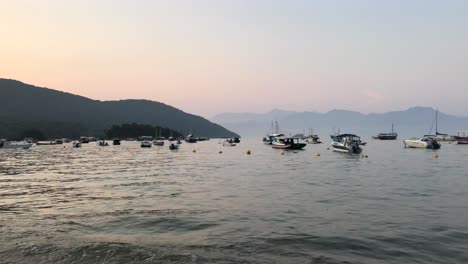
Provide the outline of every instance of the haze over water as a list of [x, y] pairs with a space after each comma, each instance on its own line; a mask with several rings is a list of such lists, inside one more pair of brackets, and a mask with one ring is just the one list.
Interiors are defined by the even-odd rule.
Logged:
[[[440, 150], [404, 149], [401, 141], [369, 141], [363, 152], [368, 158], [331, 152], [327, 138], [323, 145], [308, 145], [304, 151], [283, 152], [262, 144], [259, 138], [244, 139], [237, 147], [224, 147], [216, 140], [182, 145], [179, 151], [171, 152], [166, 146], [143, 149], [135, 142], [125, 142], [120, 146], [98, 147], [94, 144], [84, 144], [80, 150], [69, 146], [36, 146], [29, 150], [1, 150], [0, 155], [0, 258], [2, 263], [468, 263], [468, 187], [466, 163], [468, 152], [465, 146], [445, 143]], [[250, 148], [251, 156], [245, 153]]]

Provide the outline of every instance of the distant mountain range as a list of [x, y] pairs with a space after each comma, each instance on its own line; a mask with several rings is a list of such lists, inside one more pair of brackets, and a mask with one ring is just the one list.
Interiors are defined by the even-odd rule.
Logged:
[[[384, 113], [363, 114], [358, 112], [343, 110], [333, 110], [326, 113], [310, 112], [302, 112], [288, 111], [276, 109], [266, 113], [225, 113], [217, 115], [210, 119], [214, 122], [218, 123], [231, 130], [235, 131], [243, 136], [262, 136], [271, 130], [271, 122], [277, 120], [282, 133], [289, 135], [300, 133], [308, 134], [309, 128], [313, 128], [315, 133], [323, 137], [338, 131], [344, 132], [355, 133], [364, 137], [368, 137], [383, 132], [390, 132], [393, 122], [395, 131], [402, 136], [420, 136], [429, 133], [432, 126], [432, 133], [435, 133], [435, 109], [426, 107], [413, 107], [403, 111], [396, 111]], [[468, 117], [459, 117], [439, 112], [438, 117], [438, 131], [444, 133], [453, 134], [457, 131], [464, 130], [468, 130]]]
[[185, 135], [191, 133], [196, 136], [211, 137], [232, 137], [238, 135], [221, 126], [211, 122], [199, 116], [186, 113], [176, 108], [162, 103], [146, 100], [99, 101], [55, 90], [33, 86], [14, 80], [0, 78], [0, 138], [16, 138], [24, 131], [30, 129], [40, 129], [47, 137], [76, 137], [91, 134], [95, 136], [104, 135], [104, 131], [112, 126], [127, 123], [134, 123], [154, 125], [165, 127], [175, 130]]

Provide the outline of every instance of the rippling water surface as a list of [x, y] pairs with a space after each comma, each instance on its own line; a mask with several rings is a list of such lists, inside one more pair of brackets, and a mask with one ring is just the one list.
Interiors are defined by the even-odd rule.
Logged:
[[[236, 147], [224, 147], [216, 140], [192, 144], [183, 143], [179, 151], [170, 151], [167, 146], [142, 149], [137, 142], [123, 142], [121, 146], [98, 147], [94, 144], [85, 144], [79, 149], [73, 149], [69, 144], [53, 146], [36, 146], [29, 150], [0, 150], [0, 263], [468, 263], [468, 147], [445, 143], [439, 151], [404, 149], [400, 141], [370, 141], [365, 148], [366, 157], [345, 155], [327, 150], [328, 144], [308, 145], [306, 150], [293, 152], [272, 149], [257, 140], [245, 140]], [[252, 155], [245, 154], [250, 148]]]

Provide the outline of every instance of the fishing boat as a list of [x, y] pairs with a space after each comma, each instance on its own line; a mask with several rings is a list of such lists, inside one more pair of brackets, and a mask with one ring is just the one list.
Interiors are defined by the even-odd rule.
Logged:
[[332, 146], [333, 150], [338, 152], [354, 154], [358, 154], [362, 152], [361, 143], [360, 137], [356, 135], [352, 134], [340, 134], [336, 135], [331, 135], [332, 141], [333, 139]]
[[300, 142], [300, 138], [292, 137], [288, 138], [282, 137], [277, 137], [273, 143], [272, 144], [272, 148], [279, 149], [295, 150], [299, 150], [303, 149], [306, 145], [306, 143], [304, 143]]
[[385, 140], [396, 140], [398, 136], [398, 134], [394, 132], [394, 126], [392, 122], [392, 129], [390, 133], [380, 133], [376, 136], [373, 136], [374, 139]]
[[457, 134], [457, 136], [455, 136], [455, 140], [457, 141], [457, 144], [468, 144], [468, 131], [458, 131]]
[[433, 149], [438, 149], [442, 146], [438, 143], [434, 136], [428, 135], [418, 138], [407, 139], [403, 140], [405, 148], [414, 148]]
[[113, 141], [113, 145], [121, 145], [121, 140], [118, 138], [114, 138]]
[[13, 141], [1, 140], [0, 143], [0, 149], [28, 149], [32, 147], [33, 145], [33, 143], [32, 142], [22, 141]]
[[179, 148], [179, 144], [176, 144], [172, 143], [169, 145], [169, 149], [172, 150], [178, 150]]
[[150, 141], [148, 141], [144, 140], [146, 141], [141, 141], [141, 147], [144, 148], [151, 148], [152, 144]]
[[320, 140], [319, 136], [313, 133], [313, 129], [309, 129], [309, 134], [306, 138], [305, 136], [305, 142], [308, 144], [321, 144], [322, 142]]

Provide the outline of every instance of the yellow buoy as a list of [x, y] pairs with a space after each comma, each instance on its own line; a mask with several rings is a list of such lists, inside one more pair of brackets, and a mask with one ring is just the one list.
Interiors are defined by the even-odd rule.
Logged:
[[248, 149], [246, 153], [248, 154], [246, 155], [248, 155], [252, 154], [251, 153], [250, 149], [249, 151]]
[[193, 152], [194, 153], [197, 151], [194, 149]]
[[319, 157], [320, 155], [320, 153], [317, 153], [316, 156]]
[[433, 156], [434, 158], [438, 158], [439, 157], [438, 154], [434, 154]]

